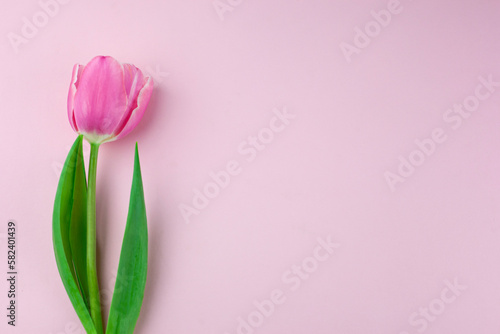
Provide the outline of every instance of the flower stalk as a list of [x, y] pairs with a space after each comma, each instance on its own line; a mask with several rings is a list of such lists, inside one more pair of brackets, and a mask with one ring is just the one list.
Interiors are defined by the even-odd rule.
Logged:
[[[134, 65], [120, 63], [110, 56], [96, 56], [86, 66], [75, 64], [68, 96], [68, 115], [71, 126], [79, 135], [72, 146], [62, 170], [54, 202], [53, 221], [53, 242], [56, 261], [61, 278], [69, 298], [87, 334], [133, 334], [141, 309], [145, 291], [148, 263], [148, 239], [147, 218], [137, 143], [134, 161], [134, 168], [128, 214], [113, 297], [109, 311], [106, 330], [103, 325], [97, 270], [96, 185], [98, 153], [101, 144], [122, 138], [134, 129], [142, 117], [150, 98], [153, 87], [153, 79], [145, 75]], [[90, 143], [91, 149], [87, 178], [82, 151], [82, 141], [84, 137]]]
[[97, 273], [96, 238], [96, 175], [99, 144], [91, 143], [91, 149], [89, 162], [87, 200], [87, 267], [90, 301], [90, 313], [98, 334], [103, 334], [103, 329], [101, 307]]

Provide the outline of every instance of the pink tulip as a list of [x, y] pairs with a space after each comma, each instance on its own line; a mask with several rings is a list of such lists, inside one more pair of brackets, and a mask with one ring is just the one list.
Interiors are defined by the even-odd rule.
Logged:
[[113, 58], [108, 56], [96, 56], [85, 66], [76, 64], [73, 69], [73, 73], [68, 98], [68, 115], [71, 125], [75, 131], [83, 135], [89, 142], [99, 144], [116, 140], [126, 135], [133, 130], [143, 116], [151, 95], [153, 87], [152, 77], [146, 76], [136, 67], [130, 64], [121, 64]]

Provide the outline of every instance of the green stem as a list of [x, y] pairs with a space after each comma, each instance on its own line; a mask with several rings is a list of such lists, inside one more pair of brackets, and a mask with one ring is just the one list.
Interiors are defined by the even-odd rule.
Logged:
[[89, 168], [87, 202], [87, 267], [90, 302], [90, 312], [98, 334], [104, 334], [102, 319], [100, 299], [97, 274], [96, 255], [96, 173], [99, 144], [91, 143], [91, 148], [89, 166]]

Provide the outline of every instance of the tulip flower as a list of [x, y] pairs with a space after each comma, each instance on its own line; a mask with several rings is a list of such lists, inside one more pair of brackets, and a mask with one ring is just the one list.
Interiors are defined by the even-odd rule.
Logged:
[[153, 81], [151, 77], [145, 76], [135, 65], [121, 64], [112, 57], [99, 56], [94, 58], [85, 66], [78, 64], [74, 66], [67, 104], [69, 121], [74, 130], [82, 135], [91, 143], [99, 144], [115, 140], [125, 136], [136, 126], [142, 117], [150, 98], [153, 87]]
[[[92, 59], [86, 66], [74, 65], [68, 98], [68, 115], [71, 126], [79, 135], [69, 153], [62, 171], [54, 204], [53, 227], [53, 238], [56, 260], [61, 278], [72, 303], [87, 333], [96, 334], [104, 333], [97, 275], [96, 254], [96, 177], [98, 152], [100, 145], [123, 137], [132, 131], [143, 116], [153, 90], [153, 80], [133, 65], [120, 63], [111, 57], [99, 56]], [[133, 333], [142, 303], [146, 279], [148, 250], [147, 222], [137, 143], [136, 145], [134, 171], [128, 217], [121, 252], [116, 285], [127, 288], [115, 289], [112, 300], [106, 333], [111, 334], [124, 334]], [[91, 148], [87, 180], [82, 155], [82, 136], [90, 143]]]

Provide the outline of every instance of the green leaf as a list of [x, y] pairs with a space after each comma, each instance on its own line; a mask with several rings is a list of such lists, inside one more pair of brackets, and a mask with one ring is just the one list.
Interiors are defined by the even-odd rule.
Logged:
[[142, 181], [138, 150], [136, 143], [134, 170], [128, 215], [121, 252], [117, 276], [108, 322], [106, 334], [129, 334], [133, 333], [141, 309], [146, 281], [148, 256], [148, 240], [147, 221]]
[[82, 138], [81, 134], [75, 141], [68, 155], [62, 170], [55, 198], [53, 216], [53, 243], [56, 261], [63, 284], [74, 308], [87, 333], [92, 334], [97, 333], [88, 308], [88, 288], [86, 276], [85, 256], [86, 250], [86, 202], [87, 190], [82, 145]]
[[87, 268], [87, 195], [87, 185], [86, 181], [84, 163], [81, 149], [79, 151], [76, 166], [73, 193], [73, 199], [71, 221], [69, 229], [69, 241], [71, 249], [71, 258], [72, 258], [78, 285], [86, 306], [90, 311], [89, 298], [89, 292]]

